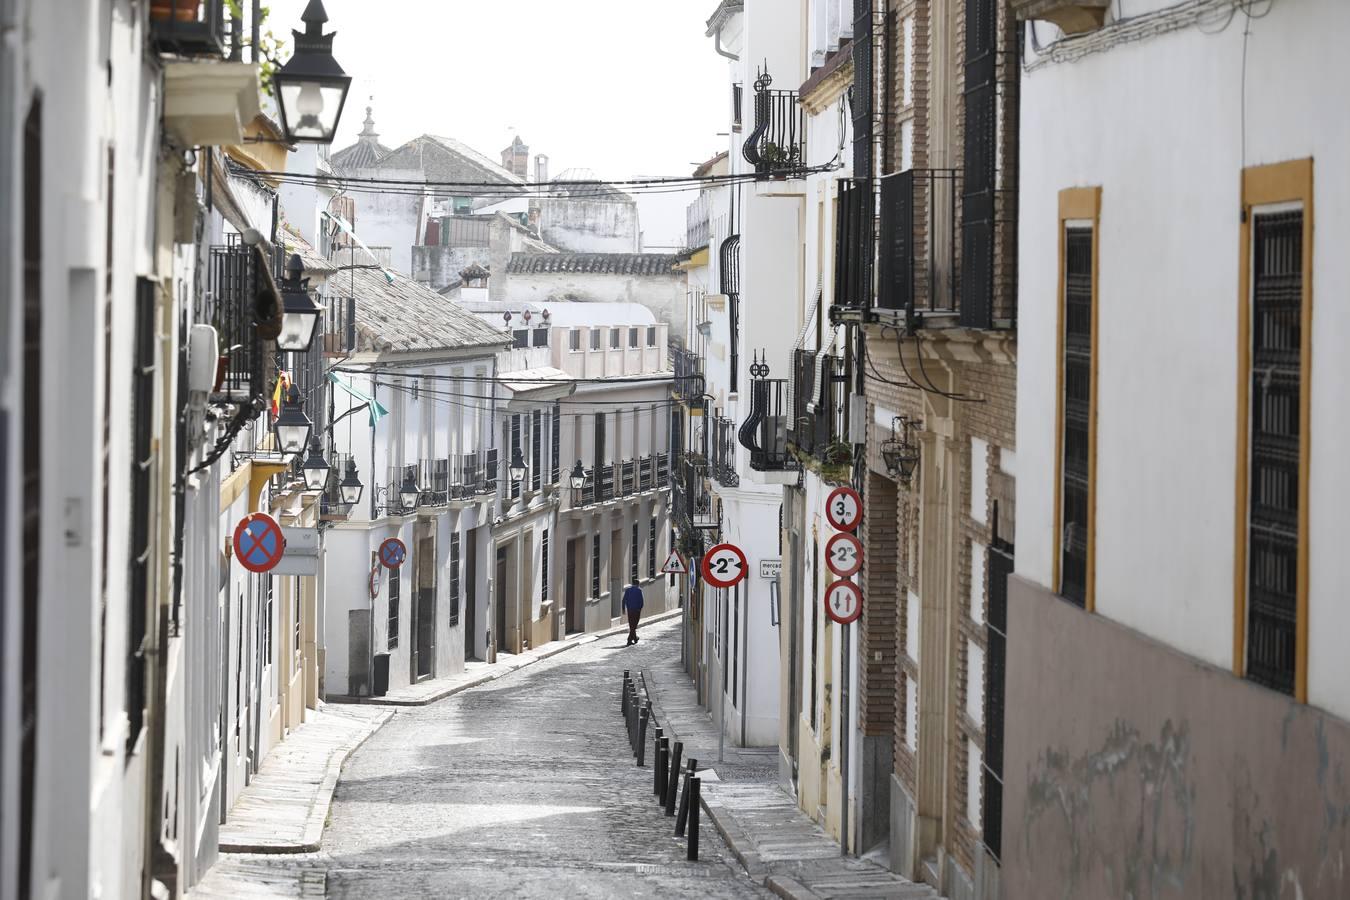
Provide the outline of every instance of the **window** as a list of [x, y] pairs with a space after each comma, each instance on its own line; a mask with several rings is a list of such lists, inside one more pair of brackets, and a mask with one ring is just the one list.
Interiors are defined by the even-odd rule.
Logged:
[[[512, 465], [518, 452], [521, 452], [522, 445], [521, 436], [521, 423], [519, 414], [513, 414], [510, 420], [510, 447], [508, 452], [507, 463], [508, 467]], [[510, 479], [510, 497], [514, 499], [520, 497], [521, 487], [521, 482]], [[508, 468], [508, 479], [511, 476]]]
[[155, 377], [155, 282], [143, 278], [138, 280], [135, 317], [135, 363], [132, 380], [133, 400], [133, 453], [132, 466], [131, 579], [129, 603], [126, 672], [126, 708], [130, 723], [126, 746], [129, 752], [137, 740], [144, 723], [145, 695], [145, 647], [147, 635], [147, 610], [152, 548], [153, 437]]
[[1059, 592], [1066, 600], [1085, 607], [1088, 580], [1090, 449], [1090, 431], [1092, 387], [1093, 228], [1089, 226], [1064, 228], [1064, 271], [1062, 376], [1061, 497], [1061, 560]]
[[294, 655], [298, 663], [302, 651], [302, 630], [301, 626], [302, 618], [302, 585], [300, 577], [296, 576], [293, 583], [294, 638]]
[[592, 328], [590, 331], [590, 350], [597, 351], [601, 349], [601, 333], [602, 329], [598, 328]]
[[818, 700], [817, 695], [819, 630], [818, 617], [820, 608], [819, 585], [819, 543], [812, 541], [811, 598], [810, 606], [811, 612], [810, 719], [813, 728], [819, 736], [821, 724], [818, 717]]
[[629, 348], [634, 349], [639, 348], [639, 329], [635, 327], [631, 327], [629, 330]]
[[631, 529], [630, 552], [630, 582], [636, 584], [639, 580], [639, 556], [640, 547], [639, 526], [637, 522], [634, 522]]
[[531, 415], [531, 465], [530, 480], [532, 490], [538, 491], [541, 485], [542, 465], [542, 411], [536, 408]]
[[574, 328], [569, 331], [569, 350], [575, 352], [581, 351], [581, 329]]
[[646, 330], [646, 346], [650, 348], [657, 346], [657, 328], [654, 326], [648, 326]]
[[387, 646], [389, 650], [397, 649], [399, 636], [400, 576], [400, 568], [387, 569], [388, 576]]
[[541, 550], [541, 602], [547, 602], [549, 597], [549, 529], [545, 527], [542, 531]]
[[272, 664], [275, 658], [274, 653], [273, 636], [274, 632], [273, 625], [275, 611], [274, 596], [274, 581], [270, 575], [261, 576], [265, 581], [265, 604], [261, 623], [263, 655], [262, 664], [264, 668]]
[[656, 516], [651, 516], [650, 523], [648, 541], [648, 556], [647, 575], [649, 579], [655, 579], [656, 575], [657, 535], [657, 520]]
[[460, 613], [460, 563], [461, 535], [457, 532], [450, 535], [449, 564], [449, 625], [458, 625]]
[[593, 598], [599, 598], [601, 595], [600, 589], [601, 581], [601, 557], [600, 538], [598, 534], [592, 536], [591, 573], [591, 594]]
[[551, 471], [553, 483], [558, 483], [560, 474], [560, 403], [555, 402], [552, 413], [551, 432]]
[[530, 333], [528, 329], [518, 329], [513, 331], [513, 335], [514, 341], [513, 346], [517, 349], [529, 348], [529, 339]]
[[545, 327], [537, 327], [532, 330], [532, 346], [537, 347], [545, 347], [549, 346], [549, 329]]
[[1248, 453], [1249, 481], [1246, 530], [1247, 654], [1245, 673], [1250, 680], [1287, 694], [1295, 694], [1298, 654], [1301, 519], [1300, 462], [1304, 452], [1302, 415], [1304, 346], [1302, 325], [1304, 213], [1302, 209], [1254, 214], [1251, 227], [1250, 354], [1249, 360]]
[[615, 327], [609, 329], [610, 337], [610, 342], [609, 346], [611, 350], [621, 349], [621, 330]]

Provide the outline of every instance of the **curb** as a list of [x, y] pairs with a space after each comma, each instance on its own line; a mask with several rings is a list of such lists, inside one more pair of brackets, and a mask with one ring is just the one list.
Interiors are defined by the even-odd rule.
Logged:
[[790, 877], [775, 875], [765, 879], [764, 886], [775, 895], [790, 900], [822, 900], [821, 895], [817, 894]]
[[719, 815], [721, 804], [710, 804], [708, 795], [700, 795], [700, 804], [729, 848], [745, 870], [747, 875], [759, 884], [766, 884], [765, 878], [769, 875], [769, 869], [762, 861], [757, 851], [745, 848], [754, 846], [741, 828], [728, 816]]
[[[521, 661], [505, 664], [500, 671], [489, 673], [469, 681], [449, 687], [431, 696], [414, 700], [387, 700], [380, 698], [353, 698], [355, 702], [365, 705], [395, 707], [417, 707], [430, 705], [458, 693], [488, 683], [539, 661], [549, 658], [577, 647], [627, 632], [627, 626], [616, 626], [601, 632], [588, 633], [572, 638], [550, 642]], [[684, 610], [679, 608], [654, 615], [639, 623], [639, 628], [667, 621], [680, 616]]]
[[322, 817], [312, 815], [308, 817], [302, 839], [299, 843], [287, 844], [260, 844], [220, 842], [218, 848], [220, 853], [244, 853], [278, 855], [286, 855], [315, 852], [320, 849], [322, 833], [325, 828], [334, 793], [340, 777], [341, 770], [351, 756], [395, 715], [396, 710], [389, 710], [371, 720], [371, 726], [364, 736], [341, 752], [330, 757], [311, 811], [322, 808]]

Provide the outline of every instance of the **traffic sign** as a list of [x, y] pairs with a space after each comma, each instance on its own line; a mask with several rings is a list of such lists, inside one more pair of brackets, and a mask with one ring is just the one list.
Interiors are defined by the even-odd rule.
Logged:
[[274, 568], [281, 560], [285, 550], [285, 542], [280, 526], [272, 517], [264, 513], [254, 513], [240, 520], [233, 534], [234, 553], [241, 565], [251, 572], [264, 573]]
[[401, 540], [392, 536], [381, 543], [378, 553], [380, 563], [385, 567], [391, 569], [400, 567], [406, 559], [406, 546]]
[[672, 549], [664, 564], [661, 569], [662, 574], [668, 574], [681, 575], [688, 574], [688, 567], [685, 561], [676, 550]]
[[728, 543], [722, 543], [713, 547], [702, 560], [702, 572], [704, 580], [716, 588], [731, 588], [746, 577], [748, 570], [748, 565], [743, 551], [735, 545]]
[[862, 611], [862, 594], [860, 588], [851, 581], [837, 581], [830, 584], [826, 589], [824, 600], [827, 615], [839, 624], [848, 624], [858, 619]]
[[371, 599], [377, 599], [380, 590], [381, 582], [381, 568], [378, 564], [373, 566], [370, 573], [368, 585]]
[[826, 542], [826, 564], [830, 572], [842, 578], [856, 574], [862, 566], [863, 550], [861, 543], [854, 535], [839, 531]]
[[855, 531], [861, 521], [863, 509], [860, 495], [850, 487], [838, 487], [828, 495], [826, 506], [827, 521], [837, 530], [849, 532]]

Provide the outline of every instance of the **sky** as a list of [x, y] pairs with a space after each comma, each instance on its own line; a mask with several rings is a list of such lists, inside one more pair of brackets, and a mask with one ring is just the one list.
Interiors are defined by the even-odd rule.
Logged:
[[[726, 63], [703, 32], [717, 0], [376, 0], [324, 0], [331, 31], [335, 31], [334, 56], [354, 80], [333, 149], [349, 146], [360, 129], [366, 104], [372, 105], [381, 142], [392, 147], [425, 132], [456, 137], [495, 160], [517, 133], [534, 154], [548, 154], [553, 177], [570, 167], [592, 168], [601, 178], [689, 174], [695, 165], [724, 149]], [[297, 28], [306, 0], [263, 0], [272, 10], [266, 26], [288, 42], [282, 58], [290, 56], [290, 28]]]

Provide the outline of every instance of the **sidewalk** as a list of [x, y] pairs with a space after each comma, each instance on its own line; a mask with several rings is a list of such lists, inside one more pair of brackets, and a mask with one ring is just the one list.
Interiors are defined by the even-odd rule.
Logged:
[[938, 894], [930, 886], [913, 883], [866, 859], [842, 856], [839, 844], [796, 807], [796, 801], [778, 786], [777, 748], [736, 748], [728, 735], [722, 765], [717, 764], [718, 728], [710, 713], [698, 706], [694, 684], [681, 669], [678, 657], [642, 672], [656, 717], [668, 737], [684, 742], [684, 759], [697, 758], [702, 780], [701, 804], [749, 876], [781, 897], [808, 900], [831, 898], [899, 898], [903, 900], [936, 900]]
[[[579, 634], [516, 654], [499, 653], [497, 663], [470, 661], [463, 672], [394, 689], [380, 697], [345, 698], [333, 702], [378, 706], [424, 706], [471, 688], [494, 680], [529, 665], [582, 645], [627, 631], [627, 625], [596, 632]], [[682, 614], [679, 608], [657, 614], [641, 621], [639, 628], [677, 618]]]
[[220, 851], [228, 853], [303, 853], [317, 850], [342, 765], [357, 748], [393, 715], [394, 711], [325, 705], [269, 753], [238, 799], [220, 829]]

